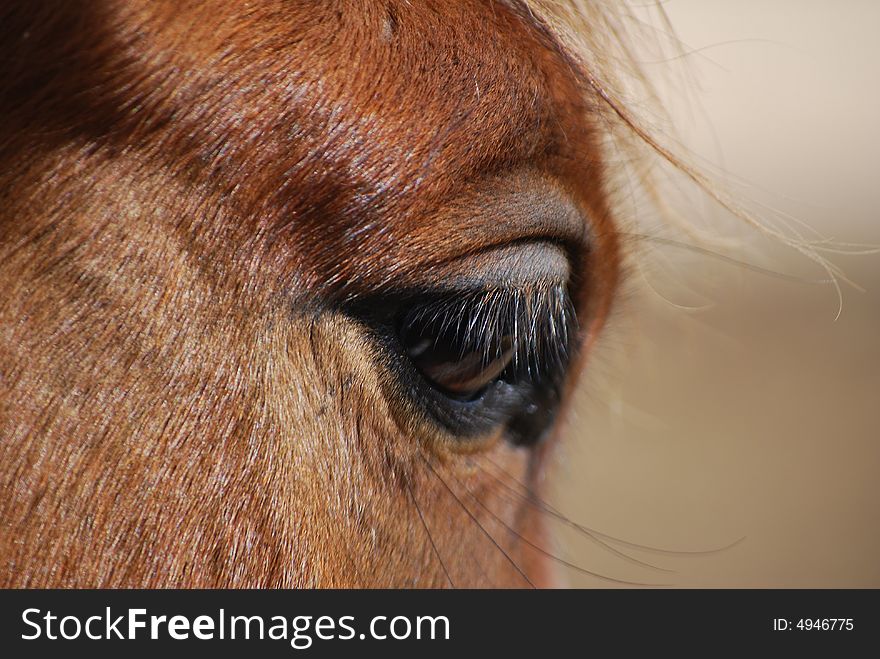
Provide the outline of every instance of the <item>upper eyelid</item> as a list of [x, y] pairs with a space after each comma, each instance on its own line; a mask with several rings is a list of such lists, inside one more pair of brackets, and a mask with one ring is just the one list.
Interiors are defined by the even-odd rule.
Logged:
[[572, 270], [571, 258], [566, 247], [554, 241], [544, 239], [513, 242], [487, 248], [426, 269], [410, 278], [419, 287], [439, 288], [444, 287], [457, 290], [538, 285], [543, 282], [563, 285], [569, 282]]
[[440, 293], [433, 299], [424, 300], [407, 311], [399, 321], [404, 324], [420, 323], [424, 326], [434, 326], [437, 332], [454, 331], [458, 336], [464, 350], [490, 349], [505, 333], [512, 337], [514, 345], [514, 367], [523, 366], [540, 370], [549, 362], [560, 368], [567, 359], [578, 325], [574, 307], [565, 286], [558, 284], [542, 284], [528, 288], [516, 287], [501, 287], [490, 289]]

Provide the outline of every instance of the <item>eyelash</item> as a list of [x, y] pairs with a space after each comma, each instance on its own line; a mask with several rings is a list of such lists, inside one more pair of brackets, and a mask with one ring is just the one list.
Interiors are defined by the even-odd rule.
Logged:
[[504, 376], [510, 383], [526, 381], [536, 384], [553, 384], [564, 372], [568, 360], [572, 338], [577, 330], [577, 318], [565, 285], [547, 283], [525, 288], [494, 288], [462, 293], [447, 293], [411, 306], [401, 319], [399, 332], [406, 334], [407, 328], [420, 327], [423, 334], [454, 339], [462, 357], [471, 353], [480, 353], [483, 366], [499, 357], [506, 338], [510, 341], [512, 352], [510, 367], [505, 369]]
[[[408, 290], [360, 300], [347, 307], [349, 313], [366, 324], [382, 351], [380, 359], [385, 360], [396, 379], [388, 395], [405, 395], [462, 446], [471, 449], [503, 427], [507, 441], [516, 446], [531, 446], [541, 439], [554, 417], [578, 325], [573, 305], [565, 284], [545, 282], [527, 286], [458, 290]], [[502, 370], [473, 378], [486, 386], [462, 396], [443, 387], [413, 352], [408, 336], [413, 330], [423, 337], [444, 337], [446, 347], [454, 338], [454, 350], [437, 349], [438, 338], [426, 346], [428, 363], [442, 367], [470, 352], [478, 351], [484, 365], [493, 359], [506, 336], [511, 336], [509, 362]], [[466, 377], [481, 369], [463, 368]]]

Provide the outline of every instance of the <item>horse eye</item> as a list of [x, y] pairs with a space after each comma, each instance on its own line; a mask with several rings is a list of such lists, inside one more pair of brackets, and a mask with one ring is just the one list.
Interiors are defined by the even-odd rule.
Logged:
[[511, 365], [514, 355], [514, 338], [507, 334], [499, 336], [484, 335], [475, 339], [468, 335], [474, 331], [454, 326], [422, 321], [415, 319], [406, 324], [401, 330], [401, 339], [407, 355], [426, 380], [447, 395], [464, 400], [472, 400], [478, 397], [486, 387], [499, 378]]
[[524, 391], [524, 387], [538, 388], [556, 385], [565, 368], [574, 314], [565, 288], [559, 284], [528, 289], [496, 289], [429, 296], [404, 307], [404, 313], [398, 316], [397, 336], [404, 353], [421, 377], [436, 391], [453, 401], [463, 402], [474, 401], [506, 384]]
[[405, 396], [469, 451], [485, 438], [499, 436], [494, 432], [500, 428], [513, 445], [534, 445], [552, 422], [558, 403], [578, 322], [564, 282], [542, 281], [527, 285], [435, 290], [427, 289], [394, 291], [348, 303], [347, 312], [364, 323], [370, 331], [394, 381], [388, 395]]

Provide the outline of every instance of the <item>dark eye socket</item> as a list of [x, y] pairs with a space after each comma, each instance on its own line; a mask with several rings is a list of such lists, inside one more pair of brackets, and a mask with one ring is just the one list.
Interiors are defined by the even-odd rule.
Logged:
[[372, 328], [381, 352], [396, 379], [389, 395], [405, 395], [465, 447], [503, 427], [511, 444], [530, 445], [540, 440], [555, 414], [578, 322], [565, 284], [546, 282], [528, 285], [476, 289], [408, 290], [360, 300], [347, 306], [349, 312]]
[[433, 416], [458, 436], [467, 437], [488, 431], [504, 423], [515, 443], [531, 443], [537, 440], [555, 410], [568, 361], [571, 341], [575, 332], [576, 318], [565, 286], [560, 284], [537, 284], [532, 287], [500, 288], [463, 292], [446, 292], [423, 296], [402, 306], [396, 325], [397, 340], [413, 369], [427, 387], [417, 387], [417, 393]]

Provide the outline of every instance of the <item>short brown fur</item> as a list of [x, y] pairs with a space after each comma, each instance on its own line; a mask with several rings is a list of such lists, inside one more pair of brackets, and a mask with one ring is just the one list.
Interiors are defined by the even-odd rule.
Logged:
[[[542, 454], [495, 441], [479, 456], [443, 449], [442, 433], [397, 391], [376, 346], [360, 323], [339, 311], [339, 303], [419, 280], [495, 245], [540, 238], [575, 244], [575, 293], [587, 348], [606, 317], [617, 281], [617, 244], [604, 189], [604, 171], [588, 85], [548, 31], [519, 4], [472, 0], [424, 2], [104, 2], [9, 2], [0, 16], [0, 473], [0, 586], [137, 586], [220, 587], [542, 585], [552, 583], [545, 556], [529, 545], [546, 546], [537, 511], [499, 485], [494, 465], [537, 488]], [[494, 197], [544, 187], [560, 190], [590, 219], [580, 235], [558, 236], [554, 227], [512, 221], [492, 206]]]

